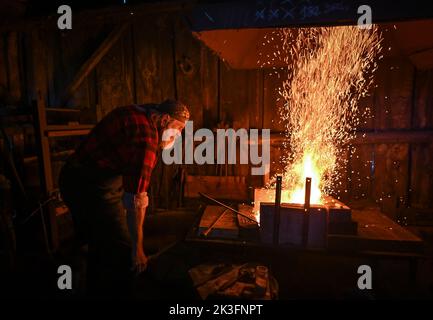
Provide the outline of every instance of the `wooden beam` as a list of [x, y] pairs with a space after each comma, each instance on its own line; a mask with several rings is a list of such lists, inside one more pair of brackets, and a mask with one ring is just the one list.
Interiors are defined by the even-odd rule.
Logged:
[[115, 28], [101, 44], [97, 49], [81, 67], [75, 76], [73, 80], [68, 86], [66, 90], [62, 99], [62, 105], [66, 104], [73, 95], [75, 91], [79, 88], [83, 81], [97, 65], [117, 41], [130, 24], [127, 22], [120, 26]]
[[48, 125], [46, 126], [46, 130], [47, 132], [54, 131], [63, 131], [82, 130], [90, 130], [95, 126], [92, 124], [78, 124], [76, 125]]
[[44, 98], [42, 94], [38, 93], [39, 96], [37, 102], [34, 103], [34, 109], [35, 131], [36, 140], [38, 145], [38, 157], [43, 160], [40, 164], [40, 169], [42, 186], [46, 195], [50, 195], [54, 188], [52, 173], [50, 154], [50, 150], [49, 141], [45, 134], [46, 128], [46, 119], [45, 102]]
[[433, 141], [433, 130], [413, 130], [409, 131], [392, 131], [376, 132], [372, 132], [358, 133], [358, 135], [351, 143], [355, 145], [365, 144], [369, 144], [406, 143], [427, 143]]
[[7, 65], [3, 67], [7, 70], [8, 80], [8, 90], [11, 97], [15, 103], [21, 100], [22, 96], [22, 92], [20, 76], [19, 56], [20, 54], [18, 45], [19, 41], [17, 32], [12, 32], [7, 35]]
[[427, 70], [433, 68], [433, 48], [428, 48], [430, 49], [423, 50], [409, 55], [409, 58], [413, 64], [417, 67], [418, 70]]
[[[364, 132], [362, 131], [358, 132], [357, 137], [352, 140], [350, 144], [357, 145], [367, 144], [371, 144], [404, 143], [426, 143], [433, 142], [433, 130], [392, 130], [388, 131], [370, 132], [366, 131]], [[276, 145], [282, 144], [286, 139], [283, 133], [273, 132], [270, 138], [270, 143]], [[260, 140], [259, 143], [263, 143]]]
[[91, 131], [88, 129], [84, 129], [82, 130], [68, 130], [50, 131], [46, 132], [47, 137], [51, 138], [56, 137], [63, 137], [78, 136], [82, 136], [86, 135]]

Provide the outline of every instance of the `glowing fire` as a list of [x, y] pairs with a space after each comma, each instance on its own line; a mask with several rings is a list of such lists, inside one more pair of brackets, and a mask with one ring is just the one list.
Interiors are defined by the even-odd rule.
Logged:
[[[323, 194], [335, 193], [334, 186], [340, 178], [337, 168], [346, 167], [347, 160], [342, 154], [356, 134], [356, 129], [360, 121], [358, 102], [361, 97], [366, 96], [369, 88], [373, 82], [373, 74], [377, 67], [376, 58], [380, 52], [382, 37], [376, 25], [371, 30], [361, 29], [356, 26], [306, 28], [296, 29], [281, 29], [273, 33], [271, 39], [280, 38], [283, 45], [275, 48], [276, 56], [287, 65], [279, 92], [280, 97], [284, 99], [284, 105], [280, 110], [280, 117], [285, 126], [286, 141], [284, 145], [285, 155], [280, 161], [284, 168], [283, 174], [283, 186], [282, 203], [304, 203], [305, 195], [305, 177], [312, 177], [311, 204], [321, 204]], [[275, 189], [275, 176], [266, 188]], [[263, 199], [257, 198], [255, 202], [257, 207]], [[273, 45], [268, 38], [263, 45]], [[261, 66], [265, 68], [269, 61], [264, 61]], [[278, 77], [282, 76], [278, 71], [274, 70]], [[269, 201], [269, 196], [265, 196], [265, 201]]]
[[283, 202], [292, 203], [304, 203], [305, 195], [305, 181], [307, 177], [312, 178], [311, 187], [311, 194], [310, 203], [314, 204], [318, 204], [322, 203], [321, 198], [321, 192], [319, 184], [321, 176], [319, 168], [313, 164], [312, 158], [312, 154], [306, 154], [303, 158], [302, 164], [298, 168], [294, 168], [296, 175], [300, 177], [303, 182], [289, 194], [289, 198], [283, 200]]

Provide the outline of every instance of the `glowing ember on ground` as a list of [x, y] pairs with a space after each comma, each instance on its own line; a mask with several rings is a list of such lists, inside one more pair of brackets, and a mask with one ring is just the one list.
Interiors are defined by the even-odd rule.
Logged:
[[[373, 80], [373, 74], [377, 67], [376, 59], [380, 52], [382, 38], [376, 25], [371, 30], [361, 29], [356, 26], [345, 26], [341, 27], [329, 27], [294, 29], [280, 29], [274, 33], [274, 37], [281, 37], [283, 45], [274, 49], [287, 64], [288, 77], [284, 80], [279, 93], [286, 103], [280, 110], [280, 117], [285, 126], [286, 141], [284, 145], [285, 155], [280, 161], [284, 168], [283, 177], [283, 189], [288, 191], [282, 195], [282, 203], [304, 203], [305, 191], [305, 177], [312, 177], [312, 185], [311, 204], [318, 204], [322, 202], [322, 195], [335, 193], [334, 187], [339, 178], [339, 167], [346, 166], [347, 161], [341, 154], [355, 136], [356, 128], [361, 121], [357, 103], [361, 97], [365, 96]], [[266, 188], [274, 188], [275, 176]], [[255, 199], [256, 205], [261, 199]]]

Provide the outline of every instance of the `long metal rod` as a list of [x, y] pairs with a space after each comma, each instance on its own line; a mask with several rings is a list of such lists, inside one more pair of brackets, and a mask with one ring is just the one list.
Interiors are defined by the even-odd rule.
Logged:
[[274, 220], [273, 241], [274, 245], [278, 245], [279, 243], [279, 239], [280, 219], [281, 197], [282, 183], [282, 176], [277, 176], [276, 182], [275, 203]]
[[215, 226], [225, 215], [225, 214], [228, 210], [229, 209], [225, 209], [206, 230], [202, 232], [202, 235], [206, 237], [207, 237], [210, 232]]
[[306, 178], [305, 187], [305, 205], [304, 203], [305, 209], [309, 209], [310, 208], [311, 196], [311, 188], [312, 178], [308, 177]]
[[45, 245], [46, 251], [48, 255], [51, 255], [51, 252], [48, 237], [47, 229], [46, 227], [44, 214], [43, 207], [42, 203], [40, 201], [39, 205], [39, 209], [41, 220], [42, 227], [44, 238]]
[[206, 195], [200, 192], [199, 191], [199, 195], [217, 204], [226, 208], [239, 215], [244, 217], [249, 220], [257, 224], [259, 223], [254, 219], [242, 213], [237, 210], [232, 208], [221, 202]]
[[310, 210], [311, 194], [311, 184], [312, 178], [308, 177], [307, 176], [305, 183], [305, 195], [304, 210], [305, 210], [303, 226], [303, 245], [307, 247], [309, 232], [309, 214]]

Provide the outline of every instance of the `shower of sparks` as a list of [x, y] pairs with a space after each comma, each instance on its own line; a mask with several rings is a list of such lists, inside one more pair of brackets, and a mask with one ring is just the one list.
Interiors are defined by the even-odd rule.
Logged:
[[[276, 50], [278, 56], [271, 59], [285, 62], [287, 73], [278, 94], [284, 99], [284, 104], [278, 112], [285, 127], [286, 141], [284, 145], [285, 154], [281, 161], [284, 168], [283, 177], [283, 189], [288, 191], [281, 202], [296, 203], [304, 203], [304, 187], [306, 177], [312, 177], [311, 203], [322, 203], [322, 194], [333, 194], [340, 178], [342, 168], [346, 167], [347, 158], [343, 156], [347, 151], [350, 142], [356, 135], [356, 127], [370, 114], [367, 108], [362, 114], [358, 108], [358, 100], [366, 95], [373, 82], [373, 75], [377, 68], [377, 59], [381, 51], [382, 37], [376, 26], [369, 30], [359, 28], [355, 26], [345, 26], [341, 27], [330, 27], [291, 29], [280, 29], [274, 33], [271, 39], [265, 39], [264, 45], [272, 42], [273, 38], [280, 37], [283, 43]], [[274, 188], [275, 176], [267, 187]], [[261, 65], [266, 67], [269, 61]]]

